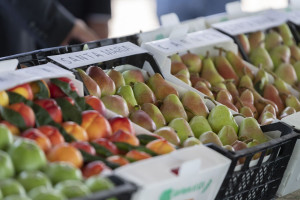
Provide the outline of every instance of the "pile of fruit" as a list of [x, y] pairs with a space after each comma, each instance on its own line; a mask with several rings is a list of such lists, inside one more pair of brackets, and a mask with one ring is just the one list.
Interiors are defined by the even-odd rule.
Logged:
[[215, 106], [210, 112], [199, 94], [192, 91], [186, 91], [183, 93], [179, 93], [175, 86], [166, 81], [161, 75], [157, 73], [149, 77], [139, 69], [135, 69], [125, 70], [122, 72], [112, 69], [106, 73], [99, 67], [95, 66], [91, 66], [85, 71], [78, 69], [79, 73], [87, 89], [91, 94], [95, 91], [102, 91], [101, 99], [107, 108], [123, 116], [128, 116], [134, 122], [157, 135], [162, 137], [178, 147], [185, 147], [195, 145], [210, 143], [214, 143], [232, 151], [254, 146], [268, 141], [268, 139], [263, 133], [255, 118], [252, 117], [244, 118], [239, 127], [228, 107], [221, 105]]
[[231, 51], [227, 51], [221, 48], [216, 47], [214, 48], [219, 49], [219, 55], [211, 58], [208, 51], [206, 56], [199, 55], [189, 52], [180, 56], [177, 54], [170, 56], [172, 62], [171, 67], [171, 74], [211, 98], [225, 105], [234, 111], [241, 113], [246, 117], [254, 117], [262, 125], [270, 124], [277, 119], [281, 119], [300, 110], [300, 102], [289, 90], [286, 83], [278, 76], [274, 75], [275, 79], [274, 83], [270, 83], [268, 73], [262, 66], [256, 74], [254, 74], [238, 55]]

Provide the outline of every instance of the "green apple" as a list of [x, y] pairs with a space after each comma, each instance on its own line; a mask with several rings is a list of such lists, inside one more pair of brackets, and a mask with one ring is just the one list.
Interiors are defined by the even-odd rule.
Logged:
[[44, 186], [50, 188], [52, 187], [51, 183], [48, 177], [43, 173], [39, 171], [24, 171], [19, 174], [18, 179], [19, 183], [21, 183], [27, 192], [28, 192], [34, 188], [41, 186]]
[[3, 151], [0, 150], [0, 180], [10, 178], [14, 176], [15, 172], [13, 164], [11, 159], [7, 153]]
[[47, 161], [44, 153], [34, 141], [27, 139], [22, 138], [15, 141], [10, 147], [8, 151], [12, 159], [14, 165], [17, 172], [26, 171], [35, 171], [40, 169], [45, 166], [46, 166]]
[[49, 164], [45, 169], [45, 173], [50, 179], [53, 184], [54, 184], [67, 180], [82, 180], [82, 175], [81, 171], [72, 165], [68, 163], [64, 162], [56, 162]]
[[13, 179], [5, 179], [0, 182], [0, 188], [4, 197], [12, 195], [15, 195], [26, 196], [26, 194], [25, 190], [21, 184], [15, 180]]
[[4, 198], [3, 197], [3, 195], [1, 189], [0, 190], [0, 199]]
[[51, 189], [48, 188], [44, 186], [40, 186], [40, 187], [35, 188], [28, 193], [29, 197], [33, 200], [66, 200], [66, 197], [64, 196], [59, 192], [55, 190]]
[[80, 181], [74, 180], [68, 180], [58, 183], [55, 187], [55, 189], [62, 193], [64, 195], [68, 198], [83, 197], [88, 195], [91, 193], [89, 189], [85, 184]]
[[103, 190], [106, 190], [114, 188], [114, 183], [109, 179], [104, 177], [98, 176], [94, 176], [86, 180], [86, 184], [91, 191], [91, 192], [95, 192]]
[[1, 124], [0, 127], [0, 149], [7, 149], [13, 142], [13, 136], [11, 132], [6, 126]]
[[25, 196], [15, 195], [11, 195], [6, 197], [2, 200], [31, 200], [31, 199]]

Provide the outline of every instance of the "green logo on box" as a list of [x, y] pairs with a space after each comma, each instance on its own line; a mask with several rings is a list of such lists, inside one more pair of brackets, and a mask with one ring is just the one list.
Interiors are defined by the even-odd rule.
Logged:
[[187, 188], [175, 189], [177, 190], [171, 189], [171, 188], [164, 191], [163, 192], [160, 197], [160, 200], [171, 200], [173, 198], [183, 194], [194, 192], [198, 190], [202, 190], [201, 192], [202, 194], [206, 192], [206, 191], [209, 187], [211, 184], [212, 180], [211, 179], [206, 183], [203, 181], [199, 183], [192, 186], [186, 187]]

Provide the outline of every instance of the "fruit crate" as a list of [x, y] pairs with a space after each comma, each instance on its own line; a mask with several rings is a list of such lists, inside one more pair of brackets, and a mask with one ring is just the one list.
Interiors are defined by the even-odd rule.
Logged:
[[111, 198], [115, 198], [119, 200], [130, 200], [132, 196], [137, 190], [137, 186], [134, 184], [116, 175], [111, 175], [106, 177], [111, 180], [115, 185], [116, 186], [112, 189], [99, 192], [91, 194], [92, 195], [82, 198], [75, 198], [71, 200], [105, 200]]
[[[212, 148], [232, 160], [232, 162], [220, 189], [215, 200], [236, 200], [240, 199], [247, 200], [256, 200], [260, 199], [262, 200], [275, 198], [276, 192], [281, 182], [284, 173], [289, 161], [299, 134], [295, 133], [290, 126], [282, 122], [278, 122], [273, 124], [262, 126], [261, 128], [264, 132], [277, 131], [281, 131], [281, 137], [275, 139], [250, 149], [246, 149], [233, 153], [224, 150], [214, 145], [208, 145]], [[240, 170], [236, 170], [240, 158], [245, 158], [244, 164], [240, 166]], [[252, 157], [257, 153], [262, 153], [258, 160], [251, 161]]]

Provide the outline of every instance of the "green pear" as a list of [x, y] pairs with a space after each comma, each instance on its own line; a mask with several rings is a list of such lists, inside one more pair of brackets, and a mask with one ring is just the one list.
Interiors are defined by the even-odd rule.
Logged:
[[126, 102], [124, 98], [118, 95], [111, 95], [109, 96], [105, 96], [101, 98], [101, 99], [104, 104], [106, 108], [116, 113], [125, 117], [127, 117], [129, 114], [129, 110]]
[[184, 141], [183, 146], [184, 147], [188, 147], [197, 145], [201, 145], [202, 143], [200, 140], [194, 137], [190, 137]]
[[133, 86], [133, 92], [136, 100], [139, 105], [142, 105], [146, 103], [150, 103], [155, 104], [156, 102], [156, 98], [152, 90], [144, 83], [140, 82], [135, 82]]
[[224, 127], [222, 126], [228, 125], [232, 126], [234, 128], [235, 132], [238, 132], [238, 126], [233, 116], [228, 107], [227, 107], [223, 105], [218, 105], [214, 107], [209, 114], [208, 119], [208, 121], [211, 127], [214, 132], [218, 132]]
[[233, 147], [230, 145], [226, 145], [224, 146], [223, 147], [223, 148], [229, 151], [235, 152], [233, 151], [235, 151]]
[[237, 36], [237, 37], [239, 41], [242, 46], [242, 47], [246, 54], [249, 54], [250, 50], [250, 44], [248, 38], [245, 34], [241, 34]]
[[192, 130], [196, 138], [199, 138], [203, 133], [208, 131], [212, 131], [212, 130], [206, 118], [202, 116], [196, 116], [192, 118], [189, 123]]
[[131, 86], [127, 85], [123, 86], [122, 86], [118, 89], [117, 94], [123, 97], [125, 100], [127, 104], [129, 111], [129, 112], [133, 112], [135, 111], [138, 104], [136, 100], [132, 89]]
[[245, 75], [241, 77], [238, 88], [240, 94], [245, 90], [247, 89], [254, 88], [253, 83], [251, 79], [248, 75]]
[[264, 48], [264, 45], [265, 35], [263, 31], [258, 31], [256, 32], [250, 33], [248, 36], [249, 41], [250, 45], [250, 51], [252, 51], [257, 48], [260, 47]]
[[190, 52], [187, 53], [181, 56], [182, 61], [188, 68], [188, 70], [192, 73], [199, 73], [201, 71], [202, 63], [202, 62], [199, 56]]
[[257, 140], [259, 143], [263, 143], [268, 141], [268, 139], [264, 134], [261, 129], [256, 119], [255, 118], [247, 117], [249, 118], [244, 118], [240, 125], [238, 133], [239, 138], [240, 137], [246, 137]]
[[287, 83], [283, 81], [280, 77], [276, 76], [275, 78], [274, 76], [274, 81], [273, 85], [275, 86], [279, 93], [288, 94], [286, 95], [291, 94], [290, 90], [288, 88], [288, 87]]
[[224, 126], [218, 133], [218, 136], [220, 139], [223, 145], [231, 145], [238, 139], [237, 134], [232, 126], [228, 125]]
[[294, 108], [298, 113], [300, 110], [300, 102], [294, 95], [290, 95], [286, 98], [285, 102], [286, 106], [287, 106]]
[[116, 87], [116, 89], [120, 88], [120, 87], [125, 85], [125, 81], [121, 72], [113, 69], [112, 69], [108, 71], [107, 74], [114, 82]]
[[240, 77], [241, 77], [246, 74], [245, 73], [245, 71], [247, 75], [251, 77], [252, 80], [253, 74], [250, 68], [245, 65], [244, 62], [241, 57], [240, 57], [232, 51], [226, 51], [226, 57], [228, 61], [229, 61], [237, 75]]
[[293, 36], [291, 31], [289, 27], [286, 23], [283, 24], [277, 27], [280, 35], [282, 36], [284, 44], [288, 46], [290, 46], [294, 44], [295, 44]]
[[171, 74], [175, 75], [176, 74], [183, 70], [189, 71], [188, 70], [188, 69], [186, 65], [184, 63], [175, 61], [171, 63]]
[[[256, 146], [260, 144], [257, 140], [253, 139], [255, 140], [250, 141], [252, 142], [247, 143], [247, 147], [250, 148]], [[259, 152], [255, 154], [254, 155], [252, 158], [252, 160], [258, 159], [261, 155], [261, 152]]]
[[206, 118], [209, 112], [208, 108], [207, 107], [199, 94], [195, 92], [191, 91], [186, 91], [181, 98], [181, 101], [184, 108], [187, 114], [189, 119], [193, 118], [195, 116], [203, 116]]
[[136, 70], [127, 70], [122, 73], [126, 85], [130, 85], [131, 83], [140, 82], [145, 82], [144, 79], [144, 78], [143, 74], [140, 69], [139, 71], [138, 69]]
[[274, 67], [274, 66], [273, 62], [269, 54], [265, 48], [261, 47], [256, 47], [258, 48], [253, 49], [250, 54], [249, 58], [251, 62], [252, 63], [256, 66], [258, 67], [258, 66], [262, 65], [263, 68], [272, 71]]
[[293, 60], [293, 64], [294, 63], [298, 61], [300, 61], [300, 49], [297, 45], [293, 44], [295, 45], [292, 45], [289, 47], [291, 52], [291, 60]]
[[254, 87], [258, 92], [262, 93], [263, 90], [265, 86], [269, 81], [269, 78], [267, 73], [261, 66], [260, 68], [255, 76], [253, 83]]
[[298, 81], [295, 69], [294, 68], [291, 64], [287, 63], [281, 63], [283, 64], [279, 65], [275, 72], [276, 75], [280, 78], [287, 83], [291, 85], [293, 85]]
[[172, 55], [171, 54], [170, 58], [172, 62], [182, 62], [182, 60], [179, 54], [177, 53]]
[[[236, 140], [232, 145], [232, 146], [235, 152], [236, 151], [242, 150], [248, 148], [246, 143], [242, 141]], [[246, 158], [247, 157], [243, 157], [239, 158], [239, 163], [241, 163], [241, 164], [245, 162]]]
[[225, 79], [231, 79], [235, 80], [236, 83], [238, 83], [239, 79], [238, 75], [237, 75], [232, 66], [225, 56], [222, 55], [222, 49], [218, 50], [220, 51], [218, 56], [214, 57], [214, 63], [217, 70], [220, 75]]
[[276, 70], [281, 63], [289, 63], [291, 56], [291, 52], [289, 47], [285, 45], [280, 45], [274, 48], [270, 51], [270, 55], [274, 65], [274, 70]]
[[201, 77], [205, 79], [211, 83], [213, 85], [214, 85], [220, 82], [224, 82], [224, 78], [220, 75], [216, 69], [212, 59], [208, 57], [203, 60], [203, 65], [201, 73]]
[[237, 88], [233, 81], [226, 81], [225, 84], [227, 89], [231, 95], [234, 103], [235, 103], [237, 98], [239, 95], [238, 89]]
[[174, 119], [167, 125], [173, 128], [176, 132], [180, 140], [181, 144], [183, 144], [186, 139], [190, 136], [194, 136], [191, 128], [186, 120], [187, 119], [181, 118], [178, 118]]
[[296, 113], [296, 112], [295, 108], [291, 107], [289, 107], [289, 106], [285, 108], [280, 115], [279, 119], [281, 119], [289, 115], [293, 115], [292, 114]]
[[239, 110], [239, 113], [245, 116], [246, 117], [254, 117], [254, 115], [250, 107], [246, 106], [242, 106]]
[[158, 129], [153, 133], [156, 134], [162, 137], [168, 141], [169, 142], [177, 146], [180, 145], [180, 140], [176, 132], [172, 127], [166, 126], [164, 127], [162, 127]]
[[211, 143], [213, 143], [219, 146], [223, 146], [221, 141], [219, 137], [218, 138], [217, 134], [211, 131], [208, 131], [204, 133], [200, 136], [199, 140], [204, 144]]
[[174, 76], [179, 79], [185, 83], [189, 86], [191, 86], [192, 85], [190, 79], [186, 76], [182, 74], [178, 74], [174, 75]]
[[269, 51], [274, 48], [282, 44], [283, 42], [283, 40], [281, 36], [278, 32], [271, 30], [270, 32], [266, 34], [265, 41], [265, 48]]
[[141, 109], [147, 113], [154, 122], [155, 123], [157, 128], [160, 128], [166, 125], [166, 121], [163, 115], [159, 109], [158, 107], [151, 103], [146, 103], [142, 105]]
[[137, 124], [142, 127], [152, 132], [156, 130], [156, 126], [154, 122], [147, 113], [142, 110], [138, 110], [131, 113], [129, 117], [132, 122]]
[[95, 96], [99, 98], [101, 97], [101, 90], [99, 86], [95, 80], [90, 77], [90, 76], [86, 74], [86, 72], [81, 69], [77, 69], [78, 72], [81, 78], [81, 79], [89, 93], [91, 95]]
[[276, 116], [272, 113], [268, 111], [264, 112], [260, 115], [260, 116], [258, 120], [258, 121], [262, 126], [265, 125], [273, 123], [276, 119]]
[[295, 70], [297, 77], [298, 80], [300, 80], [300, 61], [296, 62], [293, 66]]
[[174, 94], [169, 94], [163, 101], [163, 103], [160, 109], [162, 113], [165, 118], [166, 122], [168, 123], [174, 119], [177, 118], [185, 118], [183, 119], [187, 120], [187, 115], [183, 106], [178, 97]]

